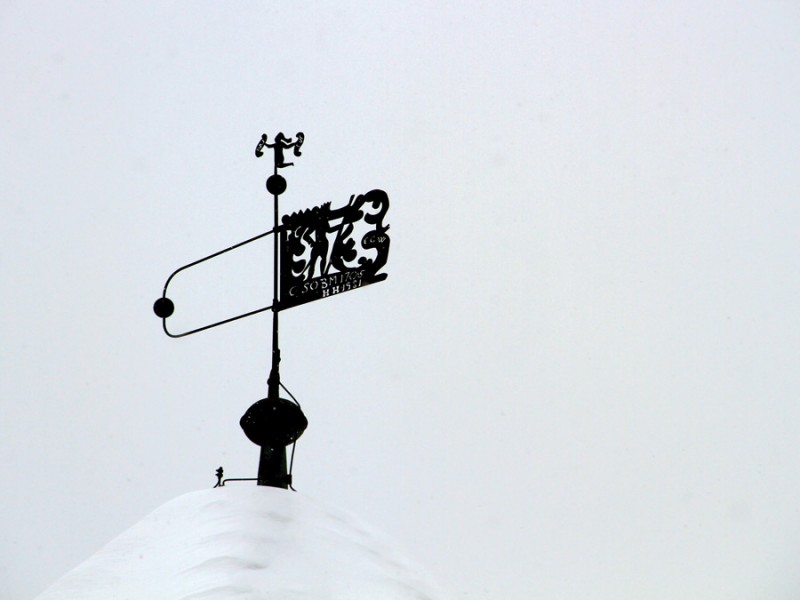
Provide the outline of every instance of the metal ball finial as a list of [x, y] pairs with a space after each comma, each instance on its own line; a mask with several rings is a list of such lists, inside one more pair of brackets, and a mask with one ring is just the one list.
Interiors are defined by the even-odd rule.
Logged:
[[267, 179], [266, 183], [266, 187], [269, 192], [273, 195], [277, 196], [282, 194], [287, 188], [287, 184], [286, 179], [282, 176], [278, 174], [273, 174]]

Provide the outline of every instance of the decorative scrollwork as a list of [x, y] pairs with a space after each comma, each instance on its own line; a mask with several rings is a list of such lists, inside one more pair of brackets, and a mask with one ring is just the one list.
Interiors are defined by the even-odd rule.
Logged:
[[[385, 280], [388, 274], [379, 272], [387, 262], [390, 239], [387, 234], [389, 226], [382, 223], [389, 207], [388, 195], [382, 190], [375, 189], [365, 194], [351, 197], [349, 203], [341, 208], [331, 209], [330, 203], [283, 216], [281, 230], [280, 300], [278, 311]], [[356, 242], [360, 235], [360, 245]]]

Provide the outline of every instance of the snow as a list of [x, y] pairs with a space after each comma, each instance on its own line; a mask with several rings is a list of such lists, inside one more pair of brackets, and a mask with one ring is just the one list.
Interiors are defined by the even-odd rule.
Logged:
[[300, 494], [260, 485], [229, 486], [193, 492], [168, 501], [48, 588], [35, 600], [101, 600], [167, 599], [172, 600], [363, 599], [431, 600], [439, 596], [433, 585], [420, 577], [419, 570], [397, 552], [384, 538], [347, 513], [324, 506]]

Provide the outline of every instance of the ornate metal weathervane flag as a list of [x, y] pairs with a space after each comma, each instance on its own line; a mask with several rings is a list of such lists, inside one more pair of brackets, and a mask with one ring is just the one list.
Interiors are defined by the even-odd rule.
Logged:
[[[171, 337], [183, 337], [268, 310], [273, 312], [272, 360], [267, 397], [254, 403], [241, 418], [240, 424], [248, 438], [261, 447], [257, 484], [285, 488], [291, 484], [291, 468], [287, 473], [286, 446], [295, 443], [307, 426], [307, 421], [298, 403], [281, 382], [279, 373], [278, 316], [280, 311], [384, 280], [388, 276], [381, 271], [387, 262], [389, 246], [388, 225], [383, 223], [389, 206], [388, 194], [378, 189], [357, 196], [353, 195], [346, 205], [332, 210], [330, 202], [283, 216], [279, 223], [279, 196], [285, 192], [288, 183], [278, 170], [295, 164], [286, 160], [285, 151], [292, 149], [294, 157], [300, 157], [305, 135], [299, 131], [293, 139], [278, 133], [271, 144], [264, 133], [255, 150], [256, 157], [263, 156], [265, 148], [272, 149], [274, 157], [274, 169], [265, 184], [274, 201], [274, 225], [272, 229], [220, 251], [178, 268], [166, 280], [161, 298], [154, 303], [154, 312], [161, 318], [164, 332]], [[168, 285], [179, 272], [270, 235], [274, 235], [273, 290], [273, 304], [180, 333], [171, 332], [167, 326], [167, 320], [176, 308], [167, 295]], [[281, 388], [287, 392], [292, 400], [279, 397]], [[217, 475], [221, 483], [222, 473], [220, 468]]]
[[[388, 195], [381, 190], [373, 190], [364, 195], [352, 196], [346, 206], [332, 210], [329, 203], [282, 217], [281, 231], [280, 310], [384, 280], [388, 275], [379, 272], [386, 263], [389, 249], [388, 226], [382, 223], [389, 206]], [[356, 237], [356, 226], [365, 224], [372, 226]], [[355, 244], [360, 237], [360, 247]]]

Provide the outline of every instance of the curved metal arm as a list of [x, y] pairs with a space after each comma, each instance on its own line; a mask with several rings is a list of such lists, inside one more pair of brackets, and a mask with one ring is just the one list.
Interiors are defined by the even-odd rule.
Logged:
[[[177, 274], [185, 270], [225, 253], [280, 231], [280, 226], [263, 233], [202, 258], [180, 267], [174, 271], [167, 279], [164, 285], [162, 296], [163, 299], [167, 299], [167, 290], [170, 283]], [[162, 317], [162, 326], [164, 331], [169, 337], [178, 338], [186, 336], [262, 312], [272, 309], [274, 305], [270, 305], [207, 325], [182, 333], [173, 333], [168, 330], [166, 321], [168, 317]]]
[[209, 329], [240, 319], [262, 312], [272, 309], [272, 305], [270, 305], [233, 317], [208, 325], [185, 332], [177, 334], [172, 333], [167, 329], [166, 318], [161, 319], [164, 332], [171, 338], [180, 338], [202, 331]]

